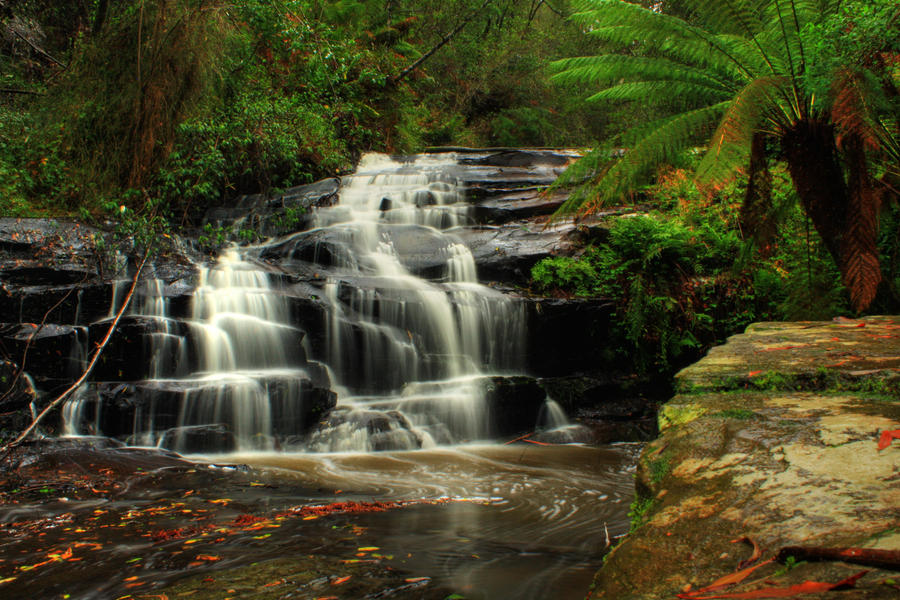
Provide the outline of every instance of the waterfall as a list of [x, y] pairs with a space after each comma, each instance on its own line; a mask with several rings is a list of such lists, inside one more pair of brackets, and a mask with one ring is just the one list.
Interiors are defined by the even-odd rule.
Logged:
[[[409, 448], [486, 438], [491, 434], [488, 409], [479, 380], [481, 374], [521, 369], [524, 333], [524, 310], [517, 302], [477, 282], [473, 255], [453, 234], [453, 228], [471, 221], [462, 186], [447, 173], [455, 163], [453, 156], [421, 156], [405, 162], [376, 154], [366, 155], [353, 176], [346, 178], [338, 205], [317, 211], [316, 223], [341, 242], [338, 262], [324, 289], [332, 310], [328, 333], [329, 362], [342, 385], [365, 393], [341, 398], [329, 425], [317, 431], [310, 445], [317, 450], [369, 450], [394, 447]], [[437, 256], [437, 265], [422, 265]]]
[[[80, 394], [65, 411], [68, 432], [120, 435], [126, 430], [130, 444], [161, 445], [181, 452], [244, 450], [362, 451], [418, 448], [491, 438], [491, 409], [485, 395], [486, 376], [522, 372], [526, 313], [520, 301], [478, 283], [473, 255], [453, 232], [472, 223], [471, 209], [454, 170], [454, 155], [420, 156], [399, 160], [373, 153], [364, 157], [355, 174], [343, 179], [337, 204], [316, 210], [313, 228], [256, 247], [226, 250], [214, 264], [198, 266], [196, 287], [188, 314], [173, 316], [164, 282], [148, 279], [129, 316], [142, 330], [146, 366], [142, 381], [125, 384], [98, 384], [93, 391]], [[302, 321], [292, 315], [289, 295], [264, 261], [269, 252], [313, 266], [321, 291], [323, 344], [312, 358]]]

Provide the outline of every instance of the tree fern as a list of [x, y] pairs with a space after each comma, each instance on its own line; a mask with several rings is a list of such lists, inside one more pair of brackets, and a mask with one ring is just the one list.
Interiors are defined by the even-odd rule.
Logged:
[[[554, 62], [556, 81], [593, 88], [586, 98], [593, 103], [638, 102], [672, 114], [624, 133], [618, 141], [624, 149], [620, 157], [606, 149], [592, 153], [574, 165], [557, 185], [576, 183], [581, 185], [560, 212], [589, 212], [626, 195], [653, 175], [657, 167], [697, 143], [708, 148], [697, 170], [698, 182], [719, 183], [739, 172], [760, 172], [765, 180], [767, 139], [780, 144], [797, 192], [820, 235], [840, 267], [855, 306], [862, 309], [873, 300], [880, 275], [874, 241], [877, 234], [877, 199], [892, 187], [886, 181], [900, 180], [900, 140], [897, 107], [877, 104], [886, 92], [898, 96], [896, 77], [883, 75], [875, 86], [865, 71], [842, 77], [839, 71], [827, 74], [835, 84], [828, 99], [814, 93], [806, 83], [811, 69], [821, 78], [823, 66], [817, 63], [807, 38], [821, 23], [842, 23], [839, 19], [853, 19], [838, 0], [682, 0], [689, 16], [687, 20], [621, 0], [575, 0], [573, 17], [589, 35], [621, 51]], [[766, 205], [765, 198], [753, 198], [757, 212]], [[873, 167], [884, 175], [880, 182], [870, 174]], [[767, 185], [751, 185], [748, 189], [765, 190]]]

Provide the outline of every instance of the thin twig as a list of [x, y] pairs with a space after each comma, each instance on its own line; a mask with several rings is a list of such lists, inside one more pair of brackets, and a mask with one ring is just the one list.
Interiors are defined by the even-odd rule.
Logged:
[[59, 66], [65, 69], [67, 68], [67, 65], [63, 63], [29, 40], [19, 32], [13, 29], [13, 33], [18, 37], [24, 41], [33, 49], [41, 55], [48, 59]]
[[41, 91], [28, 90], [11, 88], [0, 88], [0, 93], [10, 94], [33, 95], [46, 95], [46, 93]]
[[[0, 397], [0, 401], [4, 400], [11, 394], [23, 372], [25, 373], [28, 353], [34, 339], [43, 328], [49, 315], [64, 302], [65, 302], [76, 288], [73, 286], [52, 306], [45, 312], [40, 323], [29, 337], [24, 348], [18, 369], [8, 388]], [[88, 273], [86, 272], [79, 284], [84, 283], [87, 279]]]

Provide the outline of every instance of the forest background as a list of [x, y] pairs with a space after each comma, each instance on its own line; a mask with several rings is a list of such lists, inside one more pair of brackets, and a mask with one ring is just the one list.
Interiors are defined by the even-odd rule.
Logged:
[[[207, 240], [252, 239], [254, 233], [201, 230], [203, 212], [244, 194], [271, 192], [348, 172], [363, 151], [409, 153], [436, 146], [601, 148], [607, 157], [632, 148], [634, 131], [686, 108], [687, 95], [669, 92], [651, 102], [633, 94], [598, 96], [590, 78], [564, 77], [568, 57], [625, 56], [654, 60], [664, 51], [636, 37], [629, 41], [593, 34], [591, 22], [571, 16], [605, 8], [603, 1], [563, 0], [249, 0], [238, 2], [222, 0], [0, 0], [0, 216], [75, 217], [104, 227], [112, 219], [132, 232], [197, 231]], [[862, 307], [852, 304], [838, 266], [809, 219], [778, 148], [769, 148], [771, 198], [764, 239], [742, 208], [748, 195], [749, 169], [739, 169], [713, 186], [700, 184], [695, 176], [712, 132], [701, 130], [698, 138], [667, 153], [613, 201], [637, 209], [635, 217], [606, 221], [604, 232], [575, 256], [548, 258], [534, 266], [532, 286], [522, 293], [610, 298], [616, 305], [616, 336], [604, 350], [646, 371], [671, 371], [754, 320], [817, 319], [859, 314]], [[881, 110], [896, 122], [900, 28], [892, 1], [804, 2], [827, 5], [827, 17], [798, 35], [821, 58], [819, 76], [806, 78], [801, 85], [820, 86], [829, 66], [880, 58], [885, 68], [873, 75], [895, 94]], [[877, 251], [883, 276], [880, 291], [864, 312], [896, 312], [900, 307], [900, 216], [895, 192], [885, 194], [878, 213]], [[705, 25], [688, 0], [633, 3], [654, 13]], [[609, 166], [595, 160], [570, 174], [569, 184], [592, 183]], [[879, 167], [872, 176], [895, 185], [896, 171]], [[599, 206], [588, 201], [578, 216], [586, 220]]]

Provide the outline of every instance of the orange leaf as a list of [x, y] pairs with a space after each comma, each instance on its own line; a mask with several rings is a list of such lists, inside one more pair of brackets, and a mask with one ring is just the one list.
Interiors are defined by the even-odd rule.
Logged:
[[869, 571], [862, 571], [836, 583], [807, 581], [803, 583], [784, 588], [767, 588], [743, 592], [737, 592], [724, 594], [703, 596], [691, 594], [679, 594], [677, 598], [687, 598], [693, 600], [724, 599], [744, 599], [748, 600], [768, 598], [791, 598], [800, 594], [818, 593], [825, 592], [841, 588], [854, 586], [857, 580]]
[[758, 375], [762, 373], [764, 371], [760, 370], [755, 370], [757, 371], [752, 371], [748, 373], [748, 377], [753, 377]]
[[755, 541], [748, 537], [746, 536], [731, 541], [734, 543], [747, 542], [753, 547], [753, 551], [750, 557], [739, 564], [739, 568], [743, 568], [756, 562], [761, 557], [762, 553], [761, 549]]
[[347, 576], [341, 577], [332, 581], [332, 585], [339, 585], [344, 583], [349, 580], [353, 576], [349, 575]]
[[882, 431], [878, 444], [878, 450], [880, 451], [885, 449], [891, 445], [892, 439], [900, 439], [900, 429], [896, 430], [890, 431]]
[[[725, 576], [717, 580], [711, 584], [692, 593], [694, 595], [718, 589], [739, 583], [748, 577], [755, 570], [765, 565], [772, 563], [774, 559], [770, 559], [760, 563]], [[692, 595], [688, 597], [694, 597]]]

